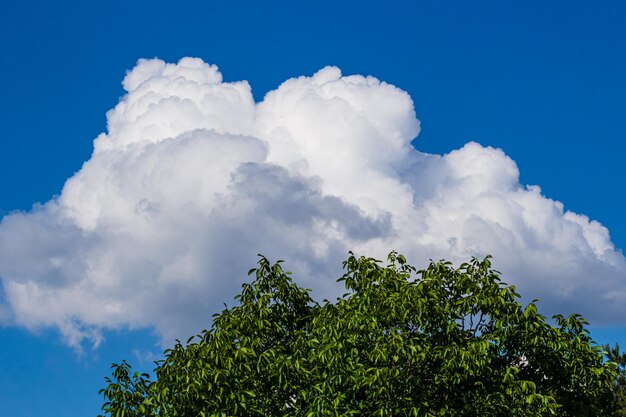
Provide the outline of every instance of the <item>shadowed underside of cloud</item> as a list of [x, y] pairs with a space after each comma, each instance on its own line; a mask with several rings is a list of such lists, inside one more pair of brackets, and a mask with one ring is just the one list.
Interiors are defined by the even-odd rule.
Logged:
[[545, 198], [538, 187], [520, 185], [517, 165], [500, 150], [471, 143], [444, 155], [424, 154], [410, 144], [420, 130], [411, 99], [406, 92], [372, 77], [344, 76], [336, 67], [326, 67], [312, 76], [289, 79], [256, 104], [247, 82], [225, 83], [217, 67], [188, 57], [173, 65], [159, 60], [141, 60], [124, 78], [125, 97], [107, 115], [107, 132], [95, 138], [93, 155], [65, 185], [60, 196], [26, 213], [11, 213], [0, 222], [0, 275], [4, 292], [0, 315], [2, 322], [32, 329], [51, 326], [58, 328], [69, 344], [78, 347], [86, 339], [98, 344], [103, 329], [153, 327], [165, 343], [207, 327], [210, 314], [232, 299], [259, 253], [285, 260], [301, 284], [314, 290], [317, 296], [332, 298], [341, 292], [336, 282], [347, 251], [382, 257], [393, 248], [405, 254], [414, 264], [422, 265], [430, 259], [466, 260], [472, 256], [494, 255], [496, 267], [527, 296], [540, 298], [545, 312], [580, 312], [597, 323], [608, 323], [626, 312], [620, 300], [626, 293], [626, 262], [601, 224], [564, 209], [562, 203]]

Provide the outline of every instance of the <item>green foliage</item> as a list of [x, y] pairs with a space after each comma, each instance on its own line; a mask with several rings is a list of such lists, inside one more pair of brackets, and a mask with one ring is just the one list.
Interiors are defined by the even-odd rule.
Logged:
[[307, 290], [299, 288], [283, 270], [280, 261], [273, 265], [261, 256], [258, 268], [249, 271], [256, 279], [243, 285], [238, 305], [215, 315], [211, 328], [165, 352], [165, 358], [157, 363], [154, 382], [145, 375], [130, 376], [129, 364], [114, 365], [113, 380], [108, 379], [103, 409], [109, 416], [411, 416], [610, 416], [615, 404], [611, 388], [616, 376], [614, 362], [603, 363], [602, 349], [593, 343], [586, 329], [587, 323], [578, 315], [555, 317], [555, 327], [537, 312], [535, 302], [522, 307], [514, 287], [503, 284], [488, 259], [473, 259], [457, 268], [443, 260], [417, 272], [402, 255], [391, 252], [387, 266], [372, 258], [350, 256], [344, 263], [343, 281], [348, 292], [334, 303], [325, 300], [322, 306], [311, 299]]
[[609, 345], [605, 345], [604, 347], [607, 358], [614, 367], [617, 375], [613, 383], [612, 389], [616, 406], [615, 417], [626, 417], [626, 354], [620, 353], [620, 349], [617, 343], [612, 349]]

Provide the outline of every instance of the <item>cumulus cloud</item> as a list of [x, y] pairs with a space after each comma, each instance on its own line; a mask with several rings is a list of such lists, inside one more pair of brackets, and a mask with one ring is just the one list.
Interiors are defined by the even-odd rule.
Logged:
[[225, 83], [216, 66], [186, 57], [174, 65], [156, 59], [139, 61], [122, 81], [127, 94], [107, 114], [107, 132], [96, 137], [92, 156], [66, 184], [59, 196], [29, 211], [6, 215], [0, 224], [0, 273], [3, 291], [0, 320], [27, 328], [56, 327], [73, 347], [89, 340], [98, 344], [105, 329], [153, 327], [165, 344], [208, 327], [210, 314], [232, 299], [260, 252], [275, 259], [283, 257], [302, 285], [313, 289], [319, 298], [339, 295], [336, 279], [341, 273], [341, 261], [349, 251], [382, 257], [392, 248], [402, 252], [418, 266], [431, 259], [467, 260], [471, 256], [494, 255], [497, 268], [526, 295], [541, 298], [545, 309], [563, 312], [581, 312], [597, 323], [607, 323], [626, 312], [620, 300], [626, 289], [626, 262], [602, 224], [564, 209], [563, 204], [543, 196], [539, 187], [520, 185], [517, 165], [501, 150], [470, 143], [445, 155], [424, 154], [410, 145], [421, 129], [408, 93], [373, 77], [343, 76], [338, 68], [328, 66], [313, 75], [289, 79], [256, 104], [248, 82]]

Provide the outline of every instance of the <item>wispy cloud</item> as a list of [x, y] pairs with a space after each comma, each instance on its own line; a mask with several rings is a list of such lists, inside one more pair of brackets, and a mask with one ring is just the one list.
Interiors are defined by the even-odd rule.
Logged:
[[579, 311], [596, 322], [611, 322], [626, 313], [622, 298], [626, 289], [626, 261], [610, 240], [608, 229], [584, 216], [564, 210], [562, 203], [545, 198], [538, 187], [520, 185], [517, 166], [503, 151], [472, 142], [443, 156], [421, 153], [410, 144], [420, 130], [411, 99], [404, 91], [371, 77], [343, 76], [338, 68], [328, 66], [312, 76], [290, 79], [255, 104], [248, 82], [225, 83], [216, 67], [188, 57], [174, 65], [158, 60], [141, 60], [122, 82], [127, 93], [107, 115], [107, 132], [95, 138], [93, 155], [65, 185], [59, 196], [29, 212], [7, 215], [0, 224], [0, 273], [5, 294], [0, 316], [4, 322], [29, 328], [56, 326], [71, 345], [78, 346], [86, 339], [99, 343], [103, 329], [153, 327], [165, 342], [189, 335], [208, 325], [210, 314], [232, 299], [259, 252], [275, 258], [284, 258], [300, 283], [315, 290], [320, 298], [337, 296], [341, 262], [348, 250], [382, 257], [391, 249], [402, 251], [415, 264], [444, 257], [456, 261], [492, 253], [506, 281], [517, 285], [525, 296], [542, 298], [544, 308], [562, 312]]

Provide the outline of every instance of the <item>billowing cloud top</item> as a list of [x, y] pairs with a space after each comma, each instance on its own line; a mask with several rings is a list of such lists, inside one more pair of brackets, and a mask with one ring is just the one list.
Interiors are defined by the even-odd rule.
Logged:
[[521, 186], [516, 164], [500, 150], [471, 143], [446, 155], [424, 154], [410, 144], [420, 130], [411, 99], [406, 92], [373, 77], [343, 76], [338, 68], [328, 66], [310, 77], [291, 78], [256, 104], [247, 82], [225, 83], [216, 66], [188, 57], [172, 65], [157, 59], [140, 61], [122, 82], [127, 93], [107, 115], [107, 131], [96, 138], [92, 157], [66, 183], [60, 196], [26, 213], [11, 213], [0, 222], [0, 274], [4, 291], [0, 317], [6, 323], [33, 328], [52, 326], [58, 328], [73, 347], [87, 339], [99, 344], [102, 329], [153, 327], [166, 343], [208, 327], [210, 314], [232, 299], [259, 253], [285, 260], [301, 284], [314, 290], [319, 298], [339, 295], [336, 279], [348, 250], [381, 257], [394, 248], [419, 266], [431, 259], [467, 260], [471, 256], [494, 255], [496, 267], [526, 296], [541, 298], [543, 307], [554, 312], [580, 312], [596, 322], [609, 322], [626, 312], [621, 299], [626, 289], [626, 263], [602, 225], [581, 215], [565, 211], [562, 204], [544, 197], [537, 186]]

